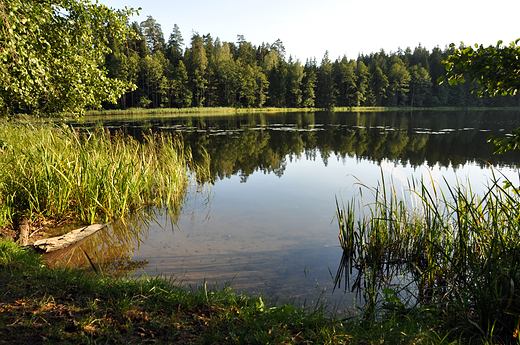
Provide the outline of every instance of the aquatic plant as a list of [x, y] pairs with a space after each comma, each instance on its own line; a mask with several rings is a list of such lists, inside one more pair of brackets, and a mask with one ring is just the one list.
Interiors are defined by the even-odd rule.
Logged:
[[[494, 174], [482, 196], [473, 192], [470, 182], [466, 187], [459, 183], [455, 186], [447, 185], [443, 190], [436, 182], [410, 181], [408, 191], [399, 196], [393, 185], [386, 185], [384, 180], [375, 188], [364, 187], [372, 193], [373, 202], [366, 205], [352, 203], [338, 204], [336, 215], [340, 229], [340, 244], [345, 252], [335, 278], [336, 287], [340, 285], [345, 276], [345, 287], [362, 293], [366, 304], [364, 318], [374, 320], [381, 311], [399, 308], [424, 308], [442, 319], [451, 328], [463, 328], [468, 336], [478, 333], [491, 343], [495, 339], [508, 342], [518, 337], [520, 326], [520, 225], [519, 190], [507, 179], [503, 185]], [[357, 270], [357, 275], [352, 275], [353, 269]]]

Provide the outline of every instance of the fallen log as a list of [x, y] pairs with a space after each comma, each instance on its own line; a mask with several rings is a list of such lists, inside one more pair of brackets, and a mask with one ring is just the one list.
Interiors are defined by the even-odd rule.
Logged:
[[[59, 266], [68, 266], [71, 258], [76, 249], [82, 245], [87, 241], [89, 241], [89, 237], [86, 237], [81, 240], [72, 244], [65, 248], [42, 254], [42, 256], [49, 266], [54, 266], [58, 263]], [[75, 267], [73, 265], [68, 267]]]
[[106, 227], [109, 223], [104, 223], [102, 224], [95, 224], [84, 227], [79, 229], [73, 230], [70, 232], [61, 236], [43, 239], [36, 241], [33, 245], [34, 249], [47, 253], [59, 250], [67, 247], [89, 236]]

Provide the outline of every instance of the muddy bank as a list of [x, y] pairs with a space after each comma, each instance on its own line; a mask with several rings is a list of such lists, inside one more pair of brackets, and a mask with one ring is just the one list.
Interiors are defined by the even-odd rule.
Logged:
[[[69, 219], [59, 221], [51, 220], [47, 220], [25, 223], [21, 221], [11, 226], [4, 227], [0, 227], [0, 237], [13, 240], [21, 245], [28, 245], [32, 246], [36, 241], [56, 236], [62, 235], [85, 225]], [[25, 244], [22, 244], [23, 236], [24, 231], [27, 235], [27, 239]]]

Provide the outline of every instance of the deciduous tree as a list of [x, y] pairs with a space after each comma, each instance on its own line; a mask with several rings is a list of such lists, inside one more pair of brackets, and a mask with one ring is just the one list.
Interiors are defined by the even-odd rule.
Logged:
[[115, 103], [122, 93], [135, 87], [131, 82], [108, 77], [104, 67], [105, 55], [110, 52], [109, 39], [123, 43], [131, 32], [127, 24], [129, 16], [136, 11], [132, 9], [115, 10], [98, 3], [94, 4], [85, 0], [0, 0], [0, 111], [5, 114], [11, 114], [16, 111], [30, 112], [36, 114], [47, 114], [57, 112], [70, 112], [80, 116], [87, 107], [100, 107], [103, 100]]
[[390, 62], [390, 67], [387, 74], [388, 80], [388, 93], [390, 105], [394, 106], [398, 106], [404, 105], [407, 99], [407, 94], [409, 85], [411, 78], [410, 74], [407, 70], [404, 63], [397, 55], [393, 55]]
[[343, 56], [342, 60], [334, 62], [334, 68], [333, 70], [335, 82], [338, 87], [338, 106], [358, 106], [357, 93], [357, 84], [356, 86], [357, 78], [356, 72], [357, 64], [355, 60], [348, 61], [347, 57]]
[[[449, 45], [454, 51], [444, 62], [447, 72], [446, 76], [450, 85], [457, 85], [459, 82], [464, 83], [467, 79], [471, 82], [478, 82], [472, 87], [479, 97], [489, 93], [490, 96], [503, 95], [515, 95], [520, 87], [520, 46], [518, 46], [519, 38], [516, 41], [512, 42], [507, 46], [503, 46], [500, 40], [496, 46], [490, 46], [486, 48], [482, 45], [475, 44], [475, 48], [462, 46], [456, 50], [454, 44]], [[439, 77], [438, 82], [442, 83], [446, 77]]]
[[[472, 88], [480, 98], [486, 94], [492, 97], [498, 95], [516, 95], [520, 87], [520, 46], [518, 46], [520, 39], [518, 39], [506, 46], [502, 46], [503, 41], [498, 41], [497, 46], [490, 46], [486, 48], [482, 45], [475, 44], [475, 49], [472, 47], [465, 47], [462, 43], [460, 48], [456, 49], [453, 43], [449, 46], [455, 51], [443, 62], [447, 71], [447, 79], [451, 85], [457, 85], [459, 82], [464, 83], [467, 79], [471, 82], [477, 82]], [[520, 145], [520, 127], [511, 131], [511, 137], [495, 139], [492, 135], [489, 140], [495, 143], [494, 153], [503, 153], [510, 150], [518, 149]], [[439, 77], [438, 82], [441, 83], [445, 80], [445, 77]]]
[[302, 102], [302, 92], [301, 87], [302, 81], [304, 74], [304, 68], [301, 64], [299, 60], [293, 61], [291, 55], [288, 62], [287, 85], [287, 94], [286, 99], [288, 107], [300, 107]]
[[410, 89], [411, 97], [410, 106], [423, 106], [425, 100], [431, 90], [432, 85], [430, 75], [427, 69], [420, 64], [419, 65], [415, 65], [410, 68]]
[[361, 61], [357, 61], [356, 78], [357, 76], [357, 101], [355, 106], [365, 105], [367, 100], [369, 85], [369, 70], [367, 66]]
[[192, 93], [188, 86], [188, 74], [184, 62], [181, 60], [177, 66], [174, 71], [174, 78], [170, 82], [170, 95], [172, 102], [179, 108], [191, 107], [192, 97]]
[[317, 70], [316, 64], [315, 60], [311, 62], [308, 61], [304, 67], [304, 76], [302, 80], [302, 106], [307, 108], [314, 107], [315, 103], [315, 88], [317, 83], [316, 68]]
[[373, 73], [372, 72], [370, 80], [371, 90], [375, 99], [375, 105], [380, 106], [382, 105], [382, 100], [386, 98], [387, 96], [386, 92], [389, 85], [389, 82], [387, 77], [379, 66], [376, 66]]
[[205, 77], [205, 73], [208, 65], [208, 60], [205, 49], [203, 38], [198, 33], [194, 33], [191, 40], [191, 46], [185, 57], [186, 65], [190, 79], [194, 96], [195, 106], [200, 107], [204, 105], [204, 95], [207, 85], [207, 81]]

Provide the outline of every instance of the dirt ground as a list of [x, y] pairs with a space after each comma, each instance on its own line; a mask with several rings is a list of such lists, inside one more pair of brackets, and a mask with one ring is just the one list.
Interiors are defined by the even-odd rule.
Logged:
[[[68, 226], [72, 226], [76, 224], [72, 220], [66, 219], [67, 220], [56, 221], [50, 220], [40, 221], [33, 223], [29, 223], [29, 232], [28, 245], [31, 245], [39, 239], [51, 237], [60, 235], [68, 231], [67, 230]], [[18, 241], [20, 233], [19, 228], [17, 223], [13, 226], [7, 227], [0, 227], [0, 237], [13, 239], [16, 241]]]

